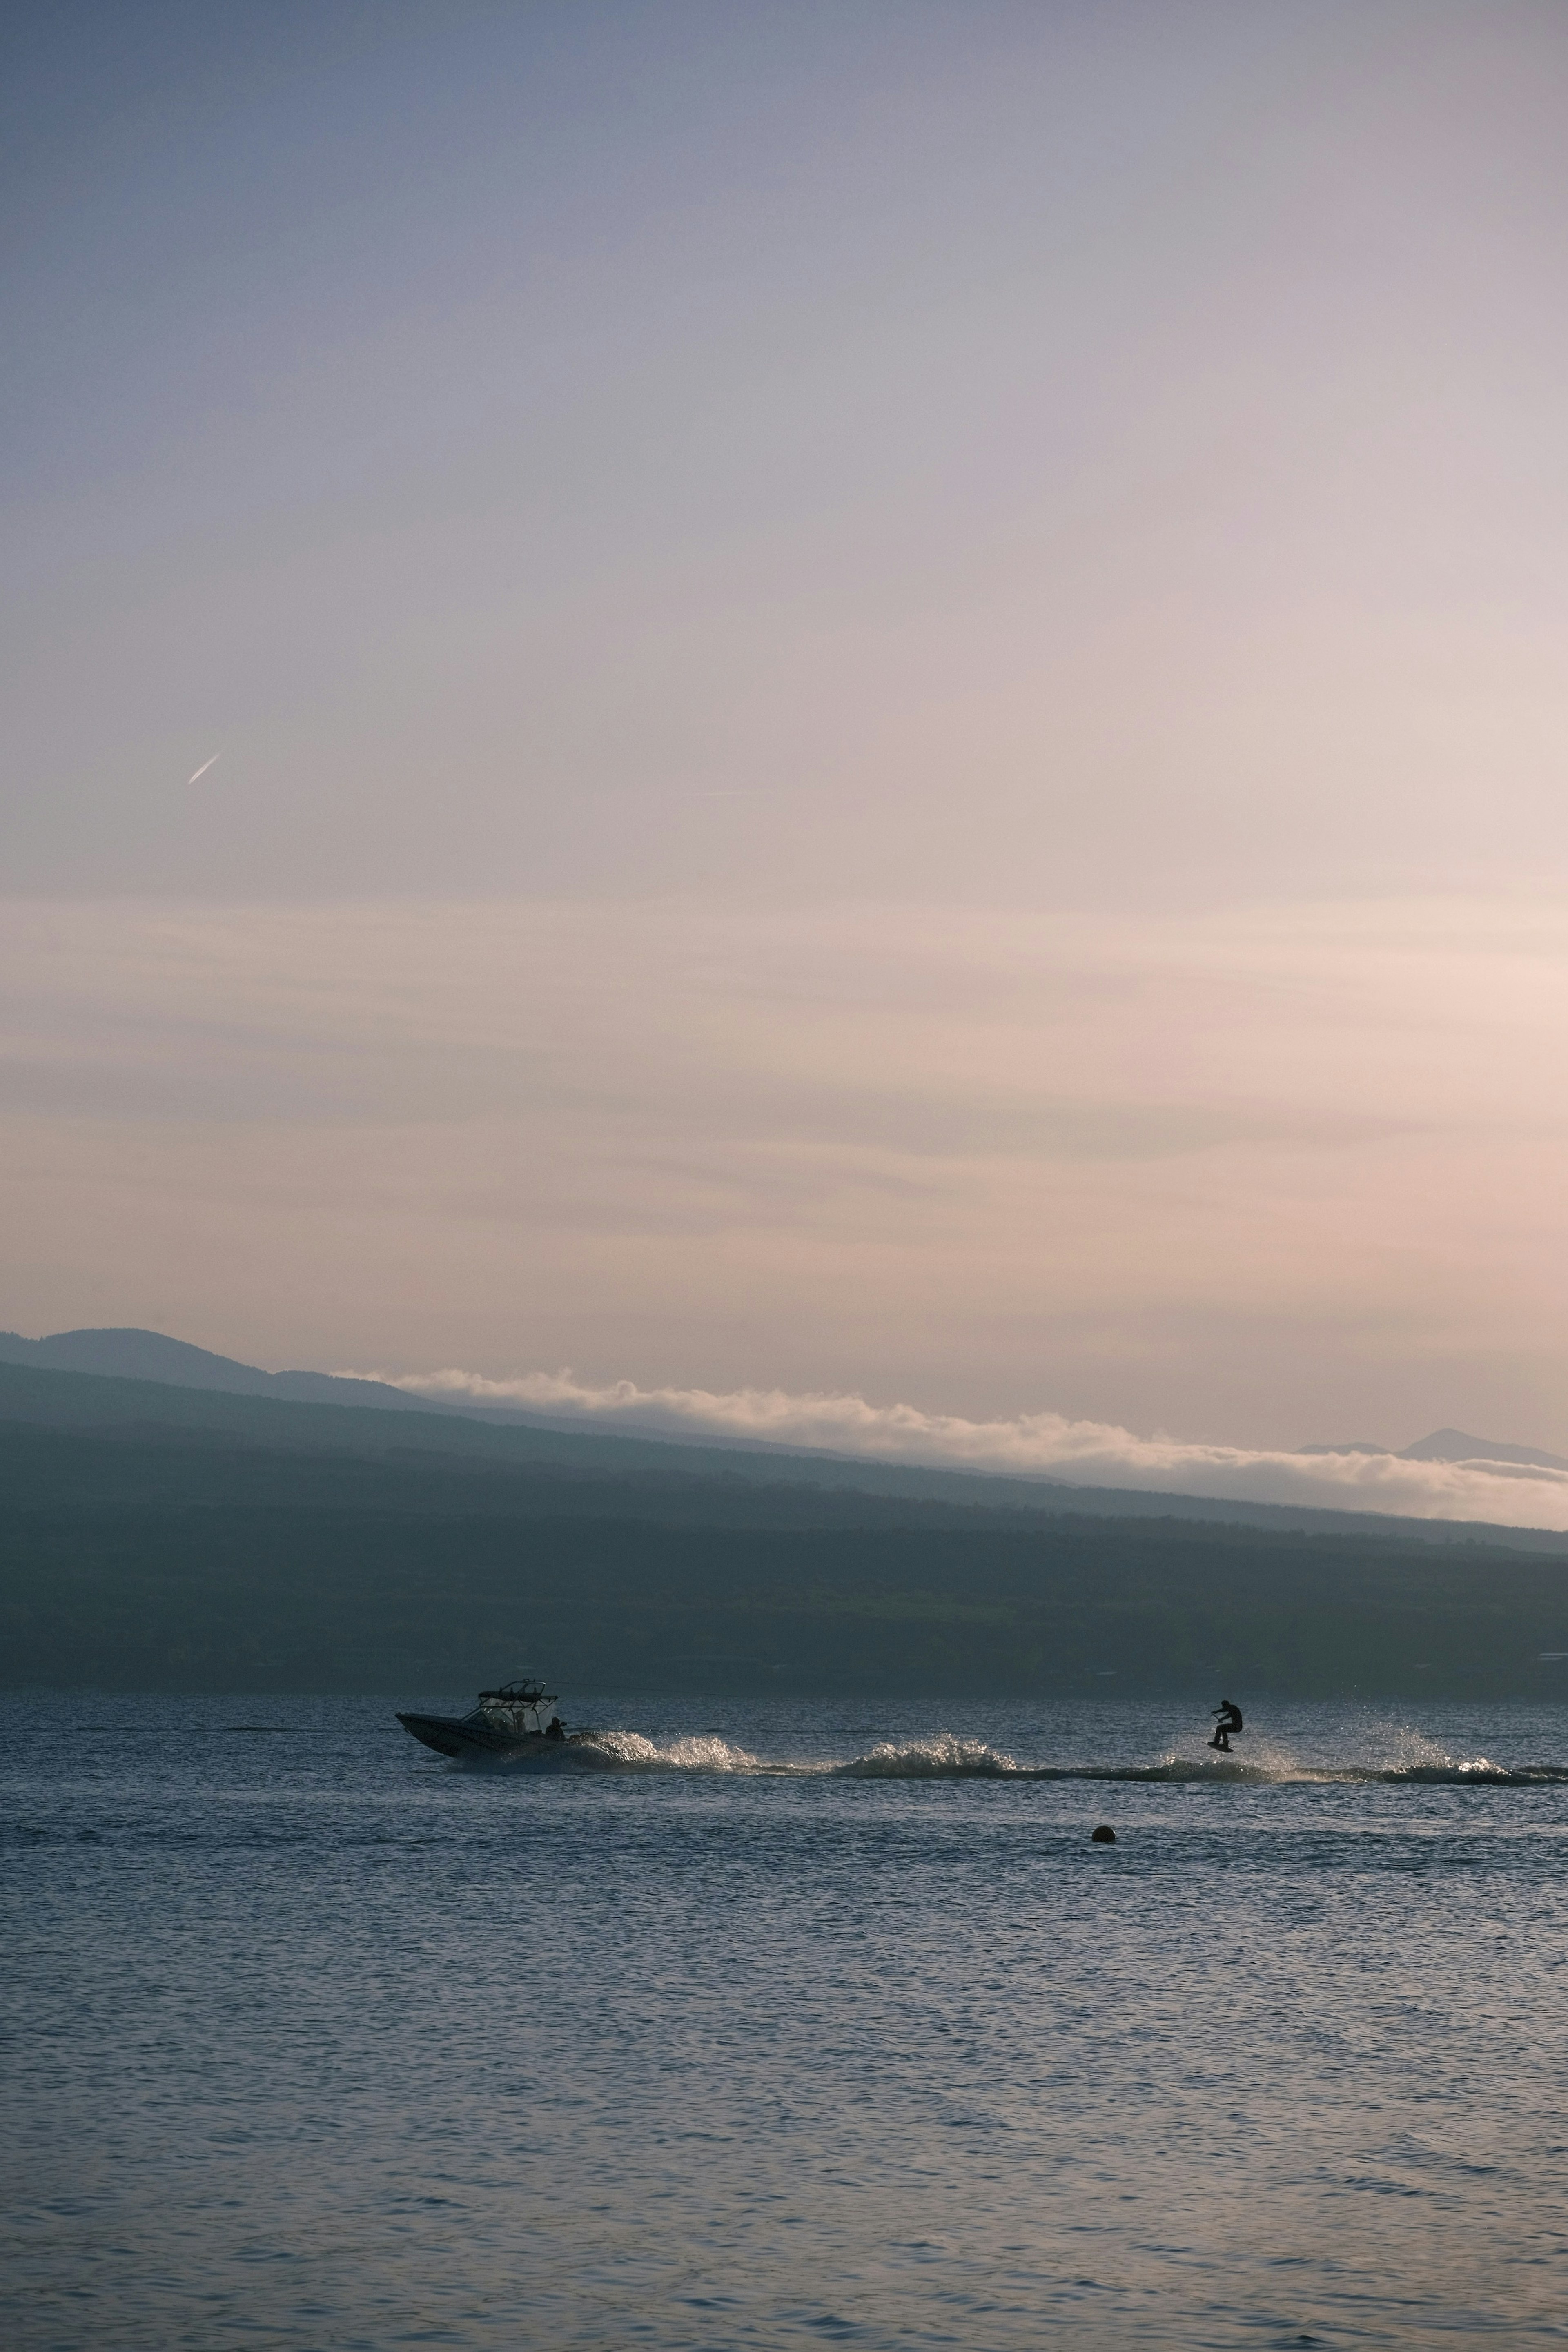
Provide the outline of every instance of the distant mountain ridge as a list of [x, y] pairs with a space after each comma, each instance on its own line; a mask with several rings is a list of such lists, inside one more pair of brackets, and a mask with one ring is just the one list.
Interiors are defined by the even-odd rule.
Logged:
[[523, 1660], [541, 1659], [567, 1689], [942, 1697], [970, 1691], [1079, 1698], [1233, 1688], [1311, 1695], [1560, 1698], [1568, 1640], [1568, 1534], [1057, 1486], [792, 1454], [726, 1453], [595, 1432], [574, 1435], [464, 1415], [366, 1410], [62, 1370], [0, 1362], [0, 1687], [465, 1693]]
[[1405, 1449], [1401, 1458], [1415, 1461], [1448, 1461], [1483, 1460], [1568, 1472], [1568, 1458], [1539, 1449], [1479, 1438], [1447, 1427], [1434, 1433]]
[[[31, 1339], [16, 1333], [0, 1333], [0, 1364], [289, 1402], [447, 1417], [469, 1423], [573, 1431], [581, 1425], [564, 1416], [412, 1393], [384, 1381], [299, 1370], [272, 1373], [153, 1330], [129, 1327], [76, 1329]], [[1489, 1462], [1511, 1467], [1568, 1473], [1568, 1457], [1444, 1427], [1402, 1450], [1364, 1440], [1300, 1447], [1301, 1455], [1352, 1454], [1416, 1462]], [[671, 1449], [743, 1453], [755, 1458], [837, 1459], [847, 1466], [873, 1467], [856, 1454], [710, 1433], [684, 1435], [622, 1423], [626, 1434]], [[943, 1475], [982, 1487], [1006, 1475], [973, 1466], [903, 1465], [919, 1476]], [[1010, 1482], [1037, 1487], [1063, 1483], [1026, 1472]], [[1129, 1511], [1145, 1509], [1158, 1496], [1136, 1501], [1139, 1489], [1127, 1488], [1126, 1493]], [[1212, 1517], [1228, 1516], [1236, 1507], [1215, 1501], [1203, 1506]], [[1304, 1507], [1310, 1522], [1324, 1507]], [[1073, 1482], [1063, 1494], [1085, 1495]]]
[[1363, 1440], [1330, 1444], [1311, 1444], [1296, 1450], [1309, 1455], [1344, 1454], [1377, 1455], [1414, 1462], [1487, 1462], [1568, 1472], [1568, 1458], [1540, 1449], [1478, 1437], [1453, 1428], [1443, 1428], [1401, 1450]]
[[417, 1453], [458, 1457], [482, 1476], [493, 1468], [559, 1471], [591, 1481], [645, 1475], [724, 1488], [811, 1488], [1025, 1516], [1040, 1523], [1075, 1517], [1202, 1522], [1268, 1530], [1414, 1539], [1426, 1547], [1489, 1542], [1568, 1558], [1568, 1532], [1348, 1510], [1329, 1505], [1225, 1499], [1142, 1488], [1087, 1486], [985, 1469], [889, 1463], [838, 1453], [757, 1444], [748, 1451], [679, 1435], [563, 1427], [544, 1420], [436, 1409], [427, 1402], [368, 1381], [369, 1399], [355, 1400], [352, 1380], [327, 1380], [329, 1401], [84, 1372], [0, 1354], [0, 1445], [19, 1428], [58, 1433], [68, 1440], [111, 1438], [142, 1446], [237, 1447], [299, 1460], [325, 1454], [379, 1458]]
[[154, 1331], [133, 1328], [80, 1328], [30, 1340], [16, 1333], [0, 1333], [0, 1362], [232, 1393], [267, 1396], [291, 1401], [428, 1413], [460, 1410], [443, 1402], [414, 1397], [386, 1383], [298, 1370], [271, 1373]]

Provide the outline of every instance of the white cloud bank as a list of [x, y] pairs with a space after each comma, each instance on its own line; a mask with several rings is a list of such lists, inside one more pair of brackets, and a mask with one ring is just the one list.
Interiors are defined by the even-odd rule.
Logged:
[[1391, 1454], [1293, 1454], [1138, 1436], [1121, 1427], [1046, 1413], [978, 1422], [900, 1404], [877, 1406], [858, 1396], [747, 1389], [724, 1393], [694, 1389], [641, 1388], [627, 1381], [593, 1387], [566, 1370], [496, 1380], [455, 1369], [413, 1375], [366, 1374], [413, 1393], [482, 1405], [507, 1406], [655, 1433], [821, 1449], [868, 1460], [1048, 1476], [1079, 1484], [1167, 1492], [1199, 1497], [1283, 1504], [1568, 1530], [1568, 1473], [1482, 1462], [1412, 1462]]

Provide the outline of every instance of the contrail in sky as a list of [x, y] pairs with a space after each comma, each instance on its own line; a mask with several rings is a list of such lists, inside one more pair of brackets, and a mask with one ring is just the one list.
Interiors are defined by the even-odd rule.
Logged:
[[222, 754], [216, 754], [199, 767], [188, 780], [188, 783], [193, 783], [207, 772]]

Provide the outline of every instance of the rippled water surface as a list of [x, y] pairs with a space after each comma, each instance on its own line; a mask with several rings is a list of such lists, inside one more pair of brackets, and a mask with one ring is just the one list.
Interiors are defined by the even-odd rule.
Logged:
[[80, 2347], [1249, 2347], [1555, 2342], [1568, 2338], [1568, 1709], [1370, 1710], [1257, 1706], [1227, 1767], [1181, 1707], [575, 1703], [614, 1735], [552, 1772], [462, 1771], [413, 1746], [389, 1707], [468, 1703], [417, 1691], [394, 1700], [13, 1698], [4, 1707], [6, 2087], [0, 2334], [26, 2352]]

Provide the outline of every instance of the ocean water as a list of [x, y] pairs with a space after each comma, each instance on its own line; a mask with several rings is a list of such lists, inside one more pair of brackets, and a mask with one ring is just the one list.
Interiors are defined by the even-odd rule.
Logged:
[[1199, 1715], [1179, 1706], [575, 1702], [611, 1735], [555, 1771], [461, 1770], [414, 1746], [390, 1718], [393, 1704], [460, 1709], [467, 1695], [405, 1692], [395, 1700], [12, 1696], [3, 1707], [5, 2069], [0, 2337], [23, 2352], [324, 2352], [324, 2347], [889, 2347], [1435, 2346], [1563, 2342], [1568, 2328], [1568, 1709], [1251, 1706], [1231, 1765], [1207, 1756]]

